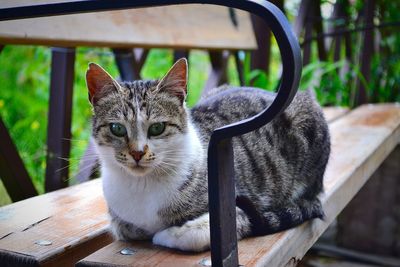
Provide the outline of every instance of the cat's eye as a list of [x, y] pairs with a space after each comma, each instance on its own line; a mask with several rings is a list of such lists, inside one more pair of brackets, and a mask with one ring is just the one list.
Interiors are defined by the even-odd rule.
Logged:
[[150, 126], [148, 130], [148, 135], [151, 136], [157, 136], [163, 133], [165, 129], [165, 123], [163, 122], [159, 122], [151, 125]]
[[115, 136], [120, 137], [126, 136], [127, 132], [126, 127], [119, 123], [110, 123], [110, 130]]

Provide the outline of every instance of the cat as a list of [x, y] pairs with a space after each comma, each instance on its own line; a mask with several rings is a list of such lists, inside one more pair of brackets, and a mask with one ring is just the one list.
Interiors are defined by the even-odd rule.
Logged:
[[[86, 75], [89, 97], [93, 110], [92, 133], [100, 160], [104, 195], [109, 209], [111, 229], [117, 240], [138, 240], [151, 239], [154, 244], [187, 251], [203, 251], [209, 249], [210, 243], [207, 185], [207, 148], [212, 129], [256, 115], [272, 103], [275, 94], [261, 89], [225, 86], [216, 88], [205, 94], [192, 109], [188, 109], [185, 103], [187, 92], [187, 59], [179, 59], [161, 80], [118, 82], [99, 66], [91, 62]], [[241, 239], [248, 236], [270, 234], [293, 227], [313, 218], [323, 218], [324, 214], [318, 195], [323, 191], [323, 176], [330, 152], [330, 141], [328, 127], [320, 108], [311, 92], [299, 92], [287, 109], [270, 123], [255, 131], [233, 138], [234, 162], [235, 169], [237, 237]]]

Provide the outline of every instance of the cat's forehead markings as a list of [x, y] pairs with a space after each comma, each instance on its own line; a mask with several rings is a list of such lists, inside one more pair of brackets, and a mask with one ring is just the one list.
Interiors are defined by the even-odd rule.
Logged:
[[146, 137], [147, 137], [143, 128], [143, 118], [141, 113], [139, 112], [137, 115], [136, 128], [137, 126], [137, 141], [136, 139], [137, 145], [137, 149], [139, 150], [143, 150], [143, 149], [146, 144]]

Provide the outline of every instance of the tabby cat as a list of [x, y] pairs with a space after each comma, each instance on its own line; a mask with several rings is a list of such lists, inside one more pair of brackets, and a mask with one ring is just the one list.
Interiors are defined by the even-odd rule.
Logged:
[[[155, 244], [188, 251], [203, 251], [210, 247], [207, 183], [207, 148], [210, 135], [214, 129], [255, 115], [270, 105], [276, 95], [259, 89], [223, 86], [210, 91], [191, 110], [184, 105], [187, 92], [187, 61], [180, 58], [161, 80], [118, 82], [99, 66], [91, 63], [86, 74], [89, 98], [94, 110], [92, 133], [100, 159], [104, 195], [108, 205], [112, 232], [118, 240], [152, 239]], [[318, 196], [323, 188], [323, 176], [330, 151], [330, 142], [327, 124], [321, 110], [311, 93], [298, 93], [289, 107], [269, 124], [253, 132], [233, 138], [234, 160], [236, 177], [237, 213], [237, 234], [238, 240], [247, 236], [269, 234], [293, 227], [313, 218], [322, 218], [324, 214]]]

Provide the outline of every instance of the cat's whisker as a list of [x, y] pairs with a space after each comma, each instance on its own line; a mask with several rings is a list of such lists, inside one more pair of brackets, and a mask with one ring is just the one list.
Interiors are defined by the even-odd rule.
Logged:
[[190, 153], [185, 153], [185, 151], [183, 150], [179, 151], [175, 150], [170, 150], [172, 151], [163, 151], [157, 152], [157, 155], [168, 156], [168, 157], [171, 156], [176, 156], [187, 157], [188, 154], [192, 154]]
[[160, 163], [163, 165], [164, 165], [176, 167], [176, 164], [171, 163], [163, 161], [163, 162]]
[[157, 169], [158, 169], [162, 171], [166, 176], [167, 176], [171, 175], [167, 172], [168, 168], [167, 170], [163, 167], [159, 165], [158, 164]]
[[69, 164], [65, 166], [56, 170], [55, 169], [55, 173], [61, 172], [61, 171], [74, 166], [77, 166], [79, 164], [73, 165], [74, 164]]
[[81, 157], [72, 157], [68, 158], [62, 157], [57, 157], [57, 159], [60, 159], [66, 161], [79, 161], [83, 159], [95, 159], [99, 157], [96, 155], [91, 156], [85, 155]]
[[100, 170], [100, 165], [87, 165], [89, 166], [85, 166], [78, 171], [77, 174], [81, 172], [83, 172], [89, 169], [92, 169], [91, 173], [90, 171], [90, 175], [91, 175], [96, 172]]
[[85, 167], [76, 172], [75, 175], [72, 176], [65, 180], [68, 181], [69, 181], [73, 179], [73, 178], [77, 179], [78, 178], [78, 174], [82, 172], [87, 170], [88, 169], [92, 168], [92, 172], [91, 170], [89, 177], [93, 175], [96, 172], [100, 170], [99, 166], [85, 166]]
[[[166, 164], [165, 165], [165, 161], [163, 164], [159, 164], [158, 166], [167, 173], [170, 174], [166, 171], [169, 171], [176, 175], [178, 175], [177, 169], [176, 171], [174, 168], [172, 168]], [[171, 166], [176, 166], [174, 165], [173, 165]]]

